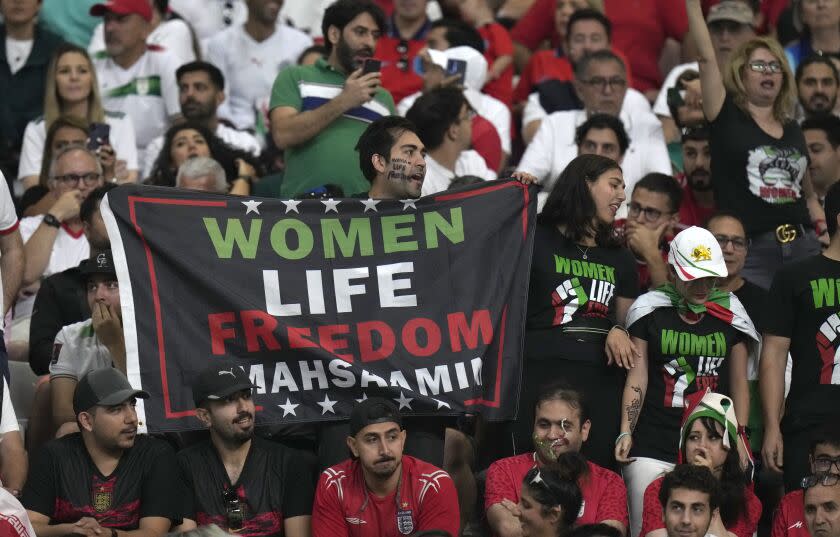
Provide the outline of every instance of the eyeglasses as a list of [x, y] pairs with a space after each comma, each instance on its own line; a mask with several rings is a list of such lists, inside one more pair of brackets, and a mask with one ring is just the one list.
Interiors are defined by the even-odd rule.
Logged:
[[801, 484], [804, 489], [810, 488], [819, 484], [825, 486], [833, 486], [840, 482], [840, 475], [831, 473], [822, 473], [818, 474], [807, 476], [802, 479]]
[[409, 63], [409, 59], [408, 55], [409, 45], [408, 41], [402, 38], [397, 45], [396, 50], [399, 55], [399, 59], [396, 64], [399, 69], [403, 71], [408, 71]]
[[840, 456], [835, 458], [818, 458], [813, 461], [815, 471], [819, 473], [826, 473], [831, 471], [832, 466], [836, 466], [839, 471], [840, 469]]
[[763, 61], [753, 61], [748, 63], [749, 68], [753, 71], [761, 73], [773, 73], [771, 74], [781, 73], [783, 69], [782, 64], [778, 62], [772, 62], [768, 63]]
[[78, 186], [80, 179], [85, 185], [90, 186], [96, 184], [101, 178], [101, 174], [93, 172], [83, 174], [67, 174], [53, 177], [54, 180], [70, 186]]
[[234, 531], [242, 529], [245, 514], [242, 502], [241, 502], [235, 489], [229, 488], [222, 491], [225, 506], [227, 523], [228, 529]]
[[608, 78], [600, 77], [593, 77], [586, 80], [582, 80], [583, 83], [590, 86], [598, 88], [603, 91], [608, 85], [612, 88], [616, 89], [620, 89], [625, 87], [627, 83], [626, 79], [619, 77]]
[[750, 243], [748, 239], [741, 237], [732, 237], [724, 235], [714, 235], [719, 244], [722, 249], [726, 248], [727, 244], [731, 243], [733, 248], [737, 251], [744, 251], [748, 247]]
[[630, 202], [628, 206], [628, 215], [634, 218], [643, 213], [646, 221], [651, 223], [655, 222], [664, 214], [672, 214], [670, 213], [665, 213], [657, 209], [649, 207], [644, 207], [635, 202]]

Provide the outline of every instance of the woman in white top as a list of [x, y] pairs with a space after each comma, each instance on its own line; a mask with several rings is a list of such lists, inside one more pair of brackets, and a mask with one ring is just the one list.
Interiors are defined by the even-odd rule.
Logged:
[[119, 113], [106, 112], [102, 107], [95, 70], [87, 53], [83, 48], [65, 42], [56, 49], [48, 68], [44, 101], [44, 116], [29, 122], [25, 130], [17, 179], [22, 181], [24, 190], [37, 184], [42, 165], [46, 132], [55, 119], [63, 115], [76, 116], [90, 123], [107, 123], [110, 127], [109, 140], [99, 149], [109, 159], [115, 154], [117, 160], [116, 177], [120, 182], [136, 181], [139, 169], [134, 129], [129, 117]]

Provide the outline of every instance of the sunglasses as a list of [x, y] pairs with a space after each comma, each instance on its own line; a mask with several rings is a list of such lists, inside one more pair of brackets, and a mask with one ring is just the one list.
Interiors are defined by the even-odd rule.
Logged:
[[229, 488], [222, 491], [226, 514], [227, 528], [233, 531], [241, 530], [244, 522], [244, 505], [240, 500], [236, 490], [232, 488]]

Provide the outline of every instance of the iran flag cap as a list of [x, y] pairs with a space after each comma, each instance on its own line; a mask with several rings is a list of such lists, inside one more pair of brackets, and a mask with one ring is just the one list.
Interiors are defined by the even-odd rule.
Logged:
[[668, 261], [674, 268], [679, 278], [683, 281], [690, 281], [701, 278], [712, 277], [726, 277], [728, 273], [721, 248], [717, 240], [708, 230], [696, 226], [692, 226], [678, 233], [670, 243], [670, 251], [668, 257]]

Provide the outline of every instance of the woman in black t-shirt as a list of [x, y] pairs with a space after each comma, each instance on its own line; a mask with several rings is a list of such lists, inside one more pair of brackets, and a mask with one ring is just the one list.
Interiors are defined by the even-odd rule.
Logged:
[[582, 155], [573, 160], [564, 171], [555, 185], [538, 220], [533, 254], [526, 326], [524, 367], [518, 418], [514, 433], [515, 451], [520, 453], [531, 449], [534, 395], [540, 385], [561, 379], [574, 385], [590, 400], [592, 431], [583, 451], [592, 461], [603, 466], [616, 467], [610, 446], [618, 431], [621, 390], [624, 382], [624, 367], [629, 367], [634, 350], [631, 340], [622, 326], [627, 310], [637, 294], [637, 278], [634, 258], [628, 250], [619, 247], [613, 238], [611, 228], [616, 213], [625, 198], [623, 175], [619, 166], [614, 160], [596, 155]]
[[783, 50], [773, 39], [754, 38], [733, 52], [727, 65], [718, 67], [708, 29], [701, 11], [700, 0], [686, 0], [690, 31], [699, 50], [703, 111], [710, 125], [710, 142], [712, 183], [718, 209], [738, 212], [752, 243], [743, 272], [747, 279], [768, 289], [774, 273], [782, 264], [820, 252], [813, 227], [821, 233], [825, 231], [825, 217], [807, 174], [808, 152], [801, 129], [792, 118], [797, 90]]

